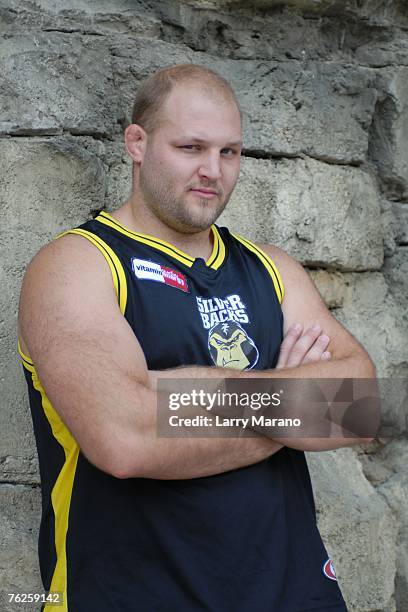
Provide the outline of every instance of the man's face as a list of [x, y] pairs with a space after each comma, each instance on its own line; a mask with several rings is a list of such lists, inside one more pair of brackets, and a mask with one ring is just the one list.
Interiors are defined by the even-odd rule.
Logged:
[[241, 125], [239, 111], [234, 103], [219, 96], [208, 95], [203, 89], [188, 85], [175, 87], [162, 107], [159, 127], [148, 136], [146, 150], [140, 169], [140, 188], [144, 203], [160, 220], [173, 229], [185, 233], [192, 233], [207, 229], [219, 216], [227, 204], [239, 176], [241, 145]]

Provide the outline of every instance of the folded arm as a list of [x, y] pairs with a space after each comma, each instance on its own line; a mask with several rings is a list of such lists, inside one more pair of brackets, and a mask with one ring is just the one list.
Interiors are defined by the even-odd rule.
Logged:
[[22, 288], [19, 321], [19, 333], [23, 350], [30, 355], [48, 398], [78, 443], [85, 456], [100, 469], [120, 478], [141, 477], [180, 479], [212, 475], [259, 462], [281, 449], [282, 445], [265, 437], [247, 438], [220, 438], [217, 431], [208, 428], [208, 438], [158, 438], [156, 429], [157, 395], [150, 385], [145, 357], [136, 336], [119, 310], [110, 272], [102, 255], [82, 237], [69, 235], [57, 240], [42, 249], [29, 266]]
[[[307, 273], [301, 265], [283, 251], [270, 245], [263, 245], [262, 249], [267, 252], [277, 265], [283, 279], [285, 295], [282, 305], [284, 317], [284, 340], [282, 344], [277, 368], [272, 370], [240, 372], [218, 368], [188, 367], [149, 373], [151, 381], [156, 382], [158, 378], [217, 378], [304, 379], [371, 379], [375, 378], [375, 368], [368, 354], [361, 345], [329, 312], [316, 288]], [[341, 427], [333, 423], [330, 437], [317, 436], [312, 438], [290, 437], [280, 437], [275, 440], [289, 447], [301, 450], [320, 451], [370, 442], [372, 438], [346, 437]], [[297, 415], [303, 419], [308, 416], [309, 407], [306, 402], [297, 406]], [[264, 430], [263, 435], [273, 435], [272, 431]], [[377, 404], [373, 408], [373, 419], [376, 419], [375, 411]], [[320, 431], [317, 423], [316, 430]]]
[[[25, 351], [30, 354], [47, 395], [87, 458], [99, 468], [118, 477], [145, 477], [169, 479], [190, 478], [220, 473], [258, 462], [280, 450], [283, 444], [310, 451], [310, 441], [273, 440], [264, 435], [251, 438], [219, 438], [216, 429], [207, 428], [207, 438], [158, 438], [156, 429], [157, 395], [152, 381], [162, 374], [148, 372], [145, 357], [134, 333], [119, 310], [109, 270], [100, 252], [80, 236], [65, 236], [42, 249], [29, 266], [22, 288], [19, 322], [19, 334]], [[304, 364], [293, 369], [293, 364], [317, 359], [312, 350], [322, 353], [322, 348], [313, 344], [306, 331], [280, 360], [281, 369], [264, 372], [239, 372], [217, 368], [188, 367], [161, 373], [167, 377], [295, 377], [341, 377], [374, 374], [371, 362], [362, 348], [326, 311], [323, 303], [310, 314], [305, 307], [305, 315], [299, 319], [299, 311], [292, 311], [288, 301], [283, 307], [287, 326], [297, 319], [306, 327], [312, 319], [319, 322], [333, 340], [329, 347], [334, 356], [332, 361]], [[285, 274], [286, 293], [290, 295], [292, 281], [289, 274]], [[304, 281], [306, 290], [318, 295], [311, 282]], [[325, 449], [346, 445], [344, 440], [334, 445], [332, 441]], [[305, 343], [311, 348], [301, 356]], [[290, 345], [291, 332], [287, 336]]]

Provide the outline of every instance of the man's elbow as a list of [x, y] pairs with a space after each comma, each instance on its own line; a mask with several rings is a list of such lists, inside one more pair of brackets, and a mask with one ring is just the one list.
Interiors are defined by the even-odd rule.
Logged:
[[361, 438], [354, 444], [363, 445], [367, 445], [371, 443], [375, 440], [375, 439], [374, 435], [373, 437], [367, 437]]
[[376, 379], [376, 369], [374, 364], [368, 353], [363, 348], [359, 346], [357, 350], [352, 354], [353, 364], [353, 378], [357, 378]]
[[102, 459], [89, 456], [87, 458], [96, 468], [112, 477], [119, 479], [125, 479], [139, 477], [137, 476], [141, 475], [142, 469], [139, 474], [133, 462], [132, 463], [125, 457], [120, 454], [119, 456], [106, 456]]
[[364, 366], [366, 368], [367, 374], [366, 378], [371, 378], [375, 379], [377, 375], [376, 374], [376, 369], [374, 364], [368, 353], [365, 353]]
[[103, 471], [107, 473], [117, 479], [126, 479], [140, 477], [141, 473], [139, 474], [137, 470], [135, 465], [124, 458], [122, 457], [118, 460], [110, 462]]
[[117, 479], [123, 479], [143, 477], [145, 470], [145, 461], [140, 446], [140, 442], [137, 438], [131, 440], [129, 436], [116, 441], [116, 443], [100, 444], [98, 448], [89, 450], [83, 449], [81, 450], [89, 462], [93, 464], [96, 468]]

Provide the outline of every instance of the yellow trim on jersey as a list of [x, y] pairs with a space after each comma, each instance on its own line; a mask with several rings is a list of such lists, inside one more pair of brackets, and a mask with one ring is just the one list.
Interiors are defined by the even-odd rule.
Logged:
[[259, 258], [266, 268], [272, 279], [276, 294], [278, 298], [280, 303], [282, 303], [284, 296], [284, 288], [282, 280], [279, 272], [276, 266], [272, 260], [267, 253], [266, 253], [256, 245], [250, 241], [236, 234], [233, 234], [235, 238], [239, 241], [245, 246]]
[[61, 592], [63, 601], [57, 606], [50, 603], [45, 604], [44, 612], [68, 612], [67, 591], [67, 574], [66, 541], [68, 526], [70, 504], [79, 451], [78, 445], [53, 407], [47, 397], [36, 372], [31, 358], [23, 352], [20, 341], [18, 339], [18, 349], [23, 365], [31, 374], [33, 388], [40, 393], [42, 406], [46, 417], [49, 423], [54, 437], [64, 450], [65, 461], [51, 492], [51, 500], [54, 513], [54, 521], [55, 547], [57, 559], [50, 587], [50, 592]]
[[226, 252], [224, 243], [222, 239], [216, 226], [212, 225], [211, 227], [213, 232], [214, 242], [213, 250], [209, 258], [206, 263], [210, 268], [217, 270], [221, 265], [225, 259], [225, 252]]
[[[131, 231], [110, 215], [105, 211], [101, 211], [95, 220], [115, 229], [121, 233], [131, 238], [163, 252], [184, 264], [189, 268], [194, 264], [195, 258], [187, 254], [171, 244], [156, 237], [149, 235]], [[213, 269], [218, 269], [221, 265], [225, 258], [225, 246], [216, 228], [213, 224], [211, 227], [214, 238], [214, 244], [212, 252], [206, 264]]]
[[109, 245], [98, 236], [87, 230], [80, 228], [69, 230], [57, 236], [58, 238], [68, 234], [75, 234], [80, 235], [87, 239], [98, 248], [105, 258], [111, 271], [113, 282], [122, 314], [126, 313], [125, 312], [127, 301], [127, 286], [126, 277], [123, 266], [116, 254]]
[[129, 230], [115, 219], [109, 215], [104, 210], [94, 219], [97, 221], [115, 229], [121, 233], [131, 238], [160, 250], [180, 261], [190, 268], [194, 262], [194, 258], [184, 253], [169, 243], [168, 243], [153, 236], [137, 233]]
[[24, 353], [21, 347], [20, 339], [18, 339], [18, 351], [21, 357], [22, 361], [23, 364], [28, 371], [32, 372], [34, 371], [34, 367], [33, 363], [31, 359], [28, 355]]
[[62, 447], [65, 455], [65, 462], [60, 471], [51, 493], [51, 500], [54, 513], [55, 527], [54, 525], [56, 555], [57, 559], [50, 587], [50, 591], [62, 592], [63, 604], [57, 606], [47, 602], [44, 609], [45, 612], [68, 612], [67, 591], [67, 570], [66, 543], [68, 528], [70, 506], [74, 480], [79, 453], [79, 446], [49, 401], [34, 369], [32, 369], [31, 376], [34, 389], [41, 393], [42, 406], [46, 417], [51, 427], [53, 436]]

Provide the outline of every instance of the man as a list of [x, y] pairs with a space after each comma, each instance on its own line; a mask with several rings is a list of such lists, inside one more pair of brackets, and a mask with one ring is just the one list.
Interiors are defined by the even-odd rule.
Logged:
[[63, 592], [65, 610], [72, 612], [183, 610], [304, 612], [346, 610], [316, 526], [312, 493], [303, 450], [324, 450], [347, 444], [347, 440], [252, 437], [220, 438], [210, 429], [206, 438], [156, 436], [157, 378], [197, 378], [373, 377], [375, 372], [366, 351], [330, 315], [303, 268], [275, 246], [260, 247], [213, 225], [228, 201], [240, 173], [241, 123], [237, 101], [228, 83], [213, 71], [192, 65], [180, 65], [156, 73], [141, 87], [135, 102], [132, 124], [125, 130], [126, 147], [133, 161], [133, 193], [127, 202], [111, 215], [104, 213], [42, 248], [29, 266], [22, 289], [19, 334], [39, 453], [43, 498], [43, 513], [40, 537], [40, 563], [45, 588]]

